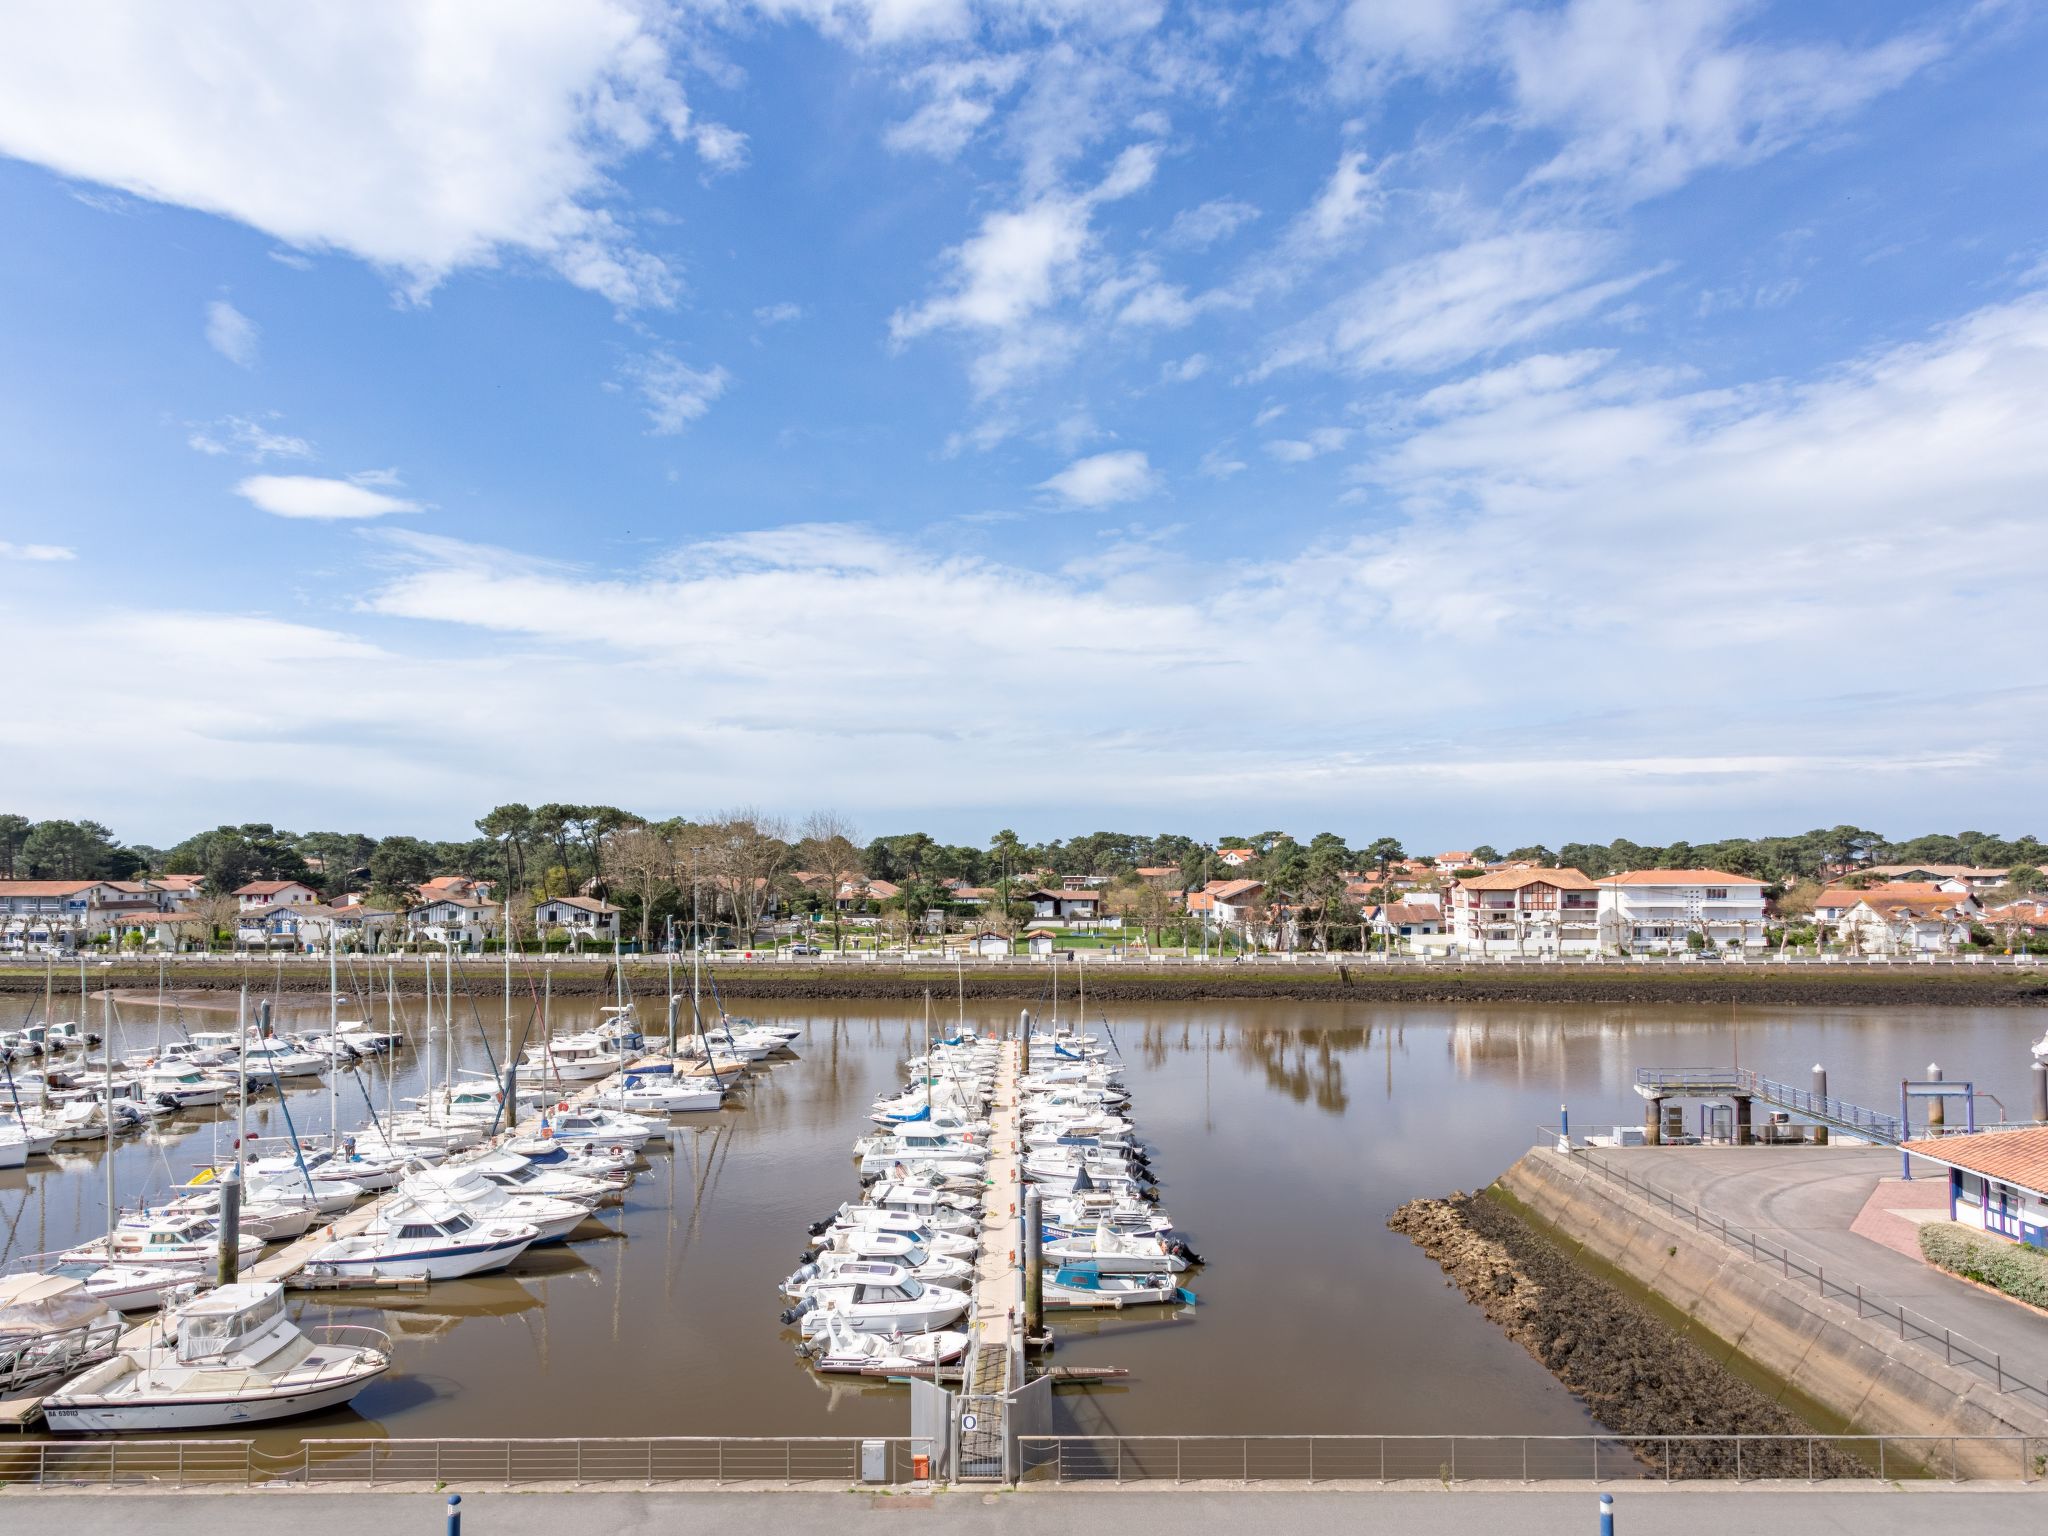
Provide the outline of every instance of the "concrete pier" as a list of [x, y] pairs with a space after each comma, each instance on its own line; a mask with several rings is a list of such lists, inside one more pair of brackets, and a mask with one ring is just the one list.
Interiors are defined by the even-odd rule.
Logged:
[[982, 1249], [977, 1265], [972, 1321], [973, 1353], [965, 1372], [959, 1402], [960, 1453], [958, 1472], [963, 1478], [1000, 1480], [1006, 1474], [1008, 1393], [1022, 1382], [1024, 1280], [1019, 1221], [1023, 1198], [1019, 1114], [1021, 1069], [1028, 1046], [1028, 1015], [1018, 1038], [1002, 1041], [990, 1108], [990, 1147], [982, 1217]]

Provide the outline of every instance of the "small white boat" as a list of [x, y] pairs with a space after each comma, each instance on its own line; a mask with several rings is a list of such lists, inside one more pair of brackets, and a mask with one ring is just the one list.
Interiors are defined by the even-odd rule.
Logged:
[[319, 1328], [311, 1338], [286, 1316], [282, 1286], [272, 1283], [226, 1285], [183, 1304], [166, 1318], [157, 1340], [125, 1351], [71, 1379], [43, 1401], [44, 1416], [52, 1430], [93, 1432], [191, 1429], [262, 1422], [317, 1412], [345, 1404], [390, 1368], [388, 1336], [362, 1327]]
[[967, 1292], [925, 1283], [898, 1264], [858, 1260], [844, 1265], [828, 1280], [815, 1281], [801, 1302], [781, 1316], [785, 1324], [798, 1324], [807, 1338], [824, 1331], [828, 1319], [836, 1316], [858, 1331], [881, 1333], [917, 1333], [943, 1328], [964, 1316], [970, 1303]]
[[438, 1281], [491, 1272], [508, 1266], [536, 1240], [539, 1231], [530, 1224], [496, 1220], [478, 1221], [453, 1204], [411, 1207], [365, 1232], [329, 1243], [312, 1255], [306, 1268], [318, 1274], [367, 1274]]
[[879, 1374], [926, 1372], [957, 1360], [964, 1354], [971, 1340], [963, 1330], [944, 1330], [908, 1335], [871, 1333], [854, 1328], [837, 1316], [829, 1317], [823, 1329], [801, 1347], [815, 1370], [826, 1373]]
[[820, 1224], [812, 1230], [812, 1245], [822, 1250], [851, 1252], [858, 1236], [866, 1233], [898, 1235], [933, 1253], [971, 1259], [980, 1251], [976, 1238], [966, 1231], [940, 1231], [914, 1215], [880, 1211], [862, 1205], [844, 1208], [838, 1218]]
[[117, 1315], [74, 1277], [30, 1273], [0, 1277], [0, 1398], [20, 1395], [55, 1377], [68, 1377], [111, 1355], [124, 1328]]
[[619, 1084], [599, 1090], [594, 1101], [604, 1108], [639, 1114], [655, 1114], [713, 1111], [721, 1107], [725, 1096], [723, 1090], [715, 1083], [692, 1078], [679, 1079], [670, 1074], [644, 1076], [629, 1072]]
[[89, 1265], [61, 1266], [62, 1271], [74, 1274], [96, 1300], [119, 1312], [149, 1311], [168, 1303], [182, 1288], [194, 1285], [210, 1276], [213, 1267], [134, 1264]]
[[557, 1142], [551, 1136], [541, 1135], [510, 1140], [499, 1149], [502, 1153], [519, 1156], [537, 1168], [553, 1169], [612, 1183], [622, 1188], [630, 1183], [638, 1155], [637, 1148], [619, 1144], [602, 1144], [591, 1141]]
[[137, 1084], [143, 1094], [168, 1098], [178, 1109], [217, 1106], [233, 1091], [233, 1085], [207, 1075], [196, 1066], [161, 1062], [136, 1073]]
[[[64, 1263], [165, 1266], [175, 1267], [210, 1266], [217, 1260], [221, 1239], [216, 1219], [198, 1212], [148, 1211], [121, 1217], [110, 1238], [93, 1239], [62, 1254]], [[237, 1248], [240, 1263], [253, 1262], [263, 1247], [262, 1239], [246, 1231], [239, 1233]]]
[[30, 1150], [30, 1138], [17, 1122], [0, 1120], [0, 1170], [20, 1168], [25, 1166]]
[[318, 1077], [331, 1064], [315, 1053], [300, 1049], [274, 1038], [264, 1040], [249, 1042], [246, 1047], [246, 1071], [251, 1078], [275, 1076], [280, 1078]]
[[541, 1136], [562, 1143], [587, 1142], [606, 1147], [617, 1147], [636, 1151], [653, 1136], [653, 1128], [640, 1118], [597, 1108], [570, 1109], [565, 1107], [545, 1119]]
[[1063, 1265], [1087, 1265], [1102, 1274], [1178, 1274], [1189, 1266], [1184, 1246], [1156, 1237], [1117, 1233], [1100, 1226], [1093, 1233], [1068, 1236], [1042, 1244], [1044, 1259]]
[[613, 1074], [622, 1064], [621, 1056], [604, 1041], [586, 1035], [560, 1038], [526, 1051], [519, 1069], [521, 1078], [564, 1084], [595, 1082]]
[[2044, 1031], [2042, 1038], [2034, 1043], [2031, 1048], [2032, 1055], [2037, 1059], [2048, 1060], [2048, 1031]]
[[477, 1220], [524, 1223], [535, 1227], [534, 1247], [562, 1241], [583, 1222], [595, 1204], [559, 1196], [515, 1190], [493, 1180], [469, 1165], [415, 1171], [400, 1185], [400, 1197], [384, 1216], [387, 1223], [403, 1220], [408, 1201], [419, 1206], [455, 1205]]
[[540, 1164], [515, 1153], [498, 1151], [463, 1165], [502, 1187], [515, 1192], [550, 1196], [595, 1206], [619, 1203], [623, 1197], [623, 1182], [597, 1170], [579, 1174], [557, 1164]]
[[1047, 1309], [1120, 1309], [1124, 1307], [1167, 1303], [1194, 1304], [1195, 1296], [1180, 1286], [1175, 1275], [1169, 1272], [1145, 1273], [1105, 1273], [1093, 1264], [1065, 1265], [1042, 1281], [1042, 1300]]
[[800, 1299], [814, 1284], [827, 1283], [848, 1265], [877, 1262], [897, 1263], [924, 1282], [965, 1290], [971, 1286], [975, 1268], [967, 1258], [939, 1254], [906, 1239], [887, 1240], [877, 1233], [864, 1238], [856, 1232], [848, 1246], [852, 1251], [827, 1249], [796, 1270], [783, 1282], [782, 1293], [791, 1300]]

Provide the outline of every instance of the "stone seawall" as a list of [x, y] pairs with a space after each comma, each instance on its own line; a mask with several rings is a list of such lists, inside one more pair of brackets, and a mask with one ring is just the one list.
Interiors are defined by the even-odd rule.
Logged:
[[[1757, 1367], [1863, 1433], [1921, 1436], [2048, 1435], [2048, 1412], [1962, 1368], [1950, 1365], [1918, 1344], [1903, 1342], [1879, 1320], [1865, 1319], [1800, 1283], [1609, 1182], [1553, 1149], [1538, 1148], [1525, 1155], [1500, 1179], [1500, 1185], [1542, 1223], [1651, 1292]], [[1963, 1444], [1958, 1453], [1968, 1476], [2012, 1476], [2016, 1473], [2016, 1448]]]
[[[1373, 1004], [1480, 1004], [1655, 1006], [2048, 1006], [2048, 971], [1987, 967], [1709, 965], [1656, 967], [1558, 965], [1439, 967], [1358, 964], [1164, 965], [1106, 959], [1085, 965], [1089, 1001], [1120, 1003], [1252, 1000], [1351, 1002]], [[956, 970], [947, 964], [839, 962], [822, 965], [767, 961], [716, 966], [717, 988], [728, 1001], [817, 1000], [919, 1001], [924, 993], [1030, 1004], [1049, 992], [1049, 967], [1042, 963]], [[246, 978], [253, 990], [324, 993], [328, 981], [325, 960], [170, 961], [165, 984], [178, 989], [233, 990]], [[609, 963], [580, 961], [550, 964], [556, 994], [581, 997], [610, 993], [614, 984]], [[92, 988], [155, 988], [159, 975], [154, 960], [87, 966]], [[627, 985], [640, 997], [663, 994], [667, 972], [660, 962], [626, 959]], [[45, 983], [41, 965], [0, 963], [0, 993], [40, 993]], [[458, 973], [477, 994], [497, 995], [501, 986], [501, 966], [489, 956], [463, 965]], [[400, 989], [418, 990], [422, 966], [415, 956], [396, 962]], [[513, 972], [513, 989], [522, 995], [538, 984], [539, 964], [531, 960]], [[56, 991], [76, 995], [76, 964], [56, 973]], [[1079, 966], [1061, 961], [1061, 996], [1071, 997]]]

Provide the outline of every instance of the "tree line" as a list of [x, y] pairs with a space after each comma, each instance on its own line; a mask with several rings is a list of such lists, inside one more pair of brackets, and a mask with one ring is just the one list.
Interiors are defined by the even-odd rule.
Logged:
[[[795, 823], [748, 808], [702, 817], [653, 819], [610, 805], [496, 805], [475, 821], [473, 837], [444, 841], [356, 832], [294, 832], [264, 822], [217, 826], [164, 849], [123, 843], [99, 821], [40, 820], [0, 813], [0, 879], [130, 879], [150, 874], [199, 874], [219, 894], [258, 878], [300, 880], [329, 898], [356, 891], [400, 905], [428, 878], [456, 874], [491, 880], [521, 903], [601, 888], [646, 939], [670, 922], [727, 922], [746, 934], [776, 900], [837, 917], [836, 891], [849, 880], [880, 880], [898, 888], [888, 905], [913, 922], [950, 903], [949, 881], [991, 890], [1000, 908], [1041, 877], [1100, 876], [1126, 891], [1118, 906], [1145, 921], [1154, 918], [1138, 869], [1169, 870], [1151, 888], [1194, 888], [1216, 878], [1256, 877], [1282, 893], [1306, 922], [1325, 931], [1344, 918], [1357, 878], [1377, 888], [1408, 853], [1392, 835], [1352, 843], [1332, 831], [1301, 839], [1280, 830], [1212, 837], [1099, 832], [1035, 843], [1003, 828], [983, 845], [948, 844], [919, 831], [863, 838], [843, 815], [819, 811]], [[2042, 867], [2048, 850], [2038, 839], [1970, 831], [1893, 841], [1872, 830], [1843, 825], [1794, 835], [1649, 845], [1628, 840], [1471, 849], [1474, 864], [1506, 859], [1575, 867], [1596, 878], [1629, 869], [1707, 867], [1761, 879], [1780, 889], [1876, 864], [1909, 862]], [[1222, 849], [1249, 849], [1249, 862], [1232, 866], [1219, 857]]]

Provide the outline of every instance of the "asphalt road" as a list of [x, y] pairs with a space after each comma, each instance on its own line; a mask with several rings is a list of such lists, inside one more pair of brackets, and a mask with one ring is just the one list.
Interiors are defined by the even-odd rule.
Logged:
[[[1383, 1532], [1419, 1536], [1596, 1536], [1599, 1510], [1594, 1490], [1560, 1491], [1079, 1491], [1070, 1489], [987, 1495], [968, 1493], [921, 1498], [844, 1493], [477, 1493], [463, 1497], [463, 1536], [643, 1536], [687, 1530], [693, 1536], [787, 1536], [792, 1530], [863, 1536], [914, 1530], [930, 1536], [987, 1536], [1027, 1528], [1114, 1529], [1118, 1536], [1242, 1536], [1246, 1530], [1283, 1530], [1291, 1536], [1347, 1536]], [[1859, 1491], [1763, 1488], [1614, 1490], [1617, 1536], [1738, 1528], [1816, 1536], [1998, 1536], [2039, 1533], [2048, 1519], [2048, 1486], [2023, 1490], [1986, 1488]], [[442, 1536], [445, 1495], [359, 1492], [199, 1494], [12, 1493], [0, 1496], [0, 1527], [18, 1536], [271, 1536], [283, 1530], [295, 1536]]]
[[[1881, 1179], [1898, 1177], [1901, 1157], [1895, 1150], [1869, 1149], [1669, 1147], [1602, 1151], [1595, 1156], [1627, 1171], [1634, 1178], [1818, 1261], [1827, 1271], [1831, 1297], [1836, 1284], [1865, 1286], [1866, 1290], [1998, 1353], [2007, 1369], [2048, 1390], [2048, 1324], [2031, 1311], [1850, 1231], [1850, 1226]], [[1915, 1176], [1946, 1177], [1939, 1167], [1916, 1162]]]

